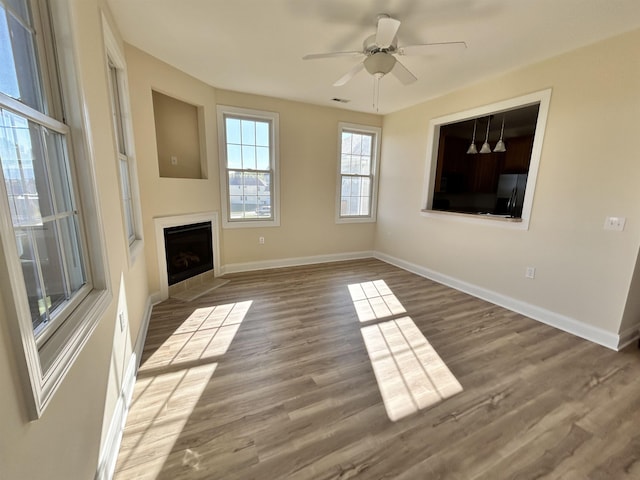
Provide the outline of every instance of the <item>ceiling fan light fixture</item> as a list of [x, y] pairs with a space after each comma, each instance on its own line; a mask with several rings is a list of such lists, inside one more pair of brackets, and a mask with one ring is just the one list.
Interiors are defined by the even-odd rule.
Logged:
[[394, 67], [397, 59], [391, 54], [384, 52], [378, 52], [368, 56], [363, 62], [366, 70], [372, 75], [380, 74], [380, 76], [388, 74]]

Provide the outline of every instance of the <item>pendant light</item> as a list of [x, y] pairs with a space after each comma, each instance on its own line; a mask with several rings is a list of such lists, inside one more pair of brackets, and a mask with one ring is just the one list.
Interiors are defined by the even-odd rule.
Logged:
[[491, 153], [491, 148], [488, 142], [488, 137], [489, 133], [491, 116], [489, 116], [488, 119], [486, 136], [485, 141], [482, 146], [479, 153], [484, 154]]
[[477, 119], [474, 120], [474, 125], [472, 139], [471, 145], [469, 147], [466, 153], [469, 154], [475, 154], [479, 153], [476, 147], [475, 140], [476, 129]]
[[505, 116], [503, 115], [502, 125], [501, 130], [500, 138], [498, 142], [497, 142], [493, 152], [504, 152], [506, 151], [506, 147], [504, 142], [503, 139], [504, 128]]

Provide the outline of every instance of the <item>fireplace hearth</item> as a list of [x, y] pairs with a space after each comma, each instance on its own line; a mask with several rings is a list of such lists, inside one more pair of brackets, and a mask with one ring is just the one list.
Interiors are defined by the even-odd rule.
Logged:
[[212, 229], [211, 222], [203, 222], [164, 228], [164, 232], [167, 272], [168, 285], [172, 285], [208, 271], [213, 270], [214, 266], [213, 260]]

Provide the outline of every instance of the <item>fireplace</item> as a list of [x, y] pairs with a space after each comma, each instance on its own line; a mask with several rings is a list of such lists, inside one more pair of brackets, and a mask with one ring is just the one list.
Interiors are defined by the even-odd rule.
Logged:
[[212, 237], [212, 222], [205, 222], [182, 225], [164, 228], [164, 235], [168, 285], [172, 285], [213, 269], [214, 265]]

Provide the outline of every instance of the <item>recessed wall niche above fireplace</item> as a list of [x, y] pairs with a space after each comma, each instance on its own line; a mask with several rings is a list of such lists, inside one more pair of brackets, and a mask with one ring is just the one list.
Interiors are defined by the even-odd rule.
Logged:
[[158, 265], [158, 282], [159, 291], [153, 294], [152, 301], [157, 302], [167, 299], [169, 295], [169, 285], [174, 295], [176, 288], [191, 288], [192, 282], [209, 281], [223, 273], [220, 262], [218, 217], [218, 212], [204, 212], [166, 217], [158, 217], [154, 218]]

